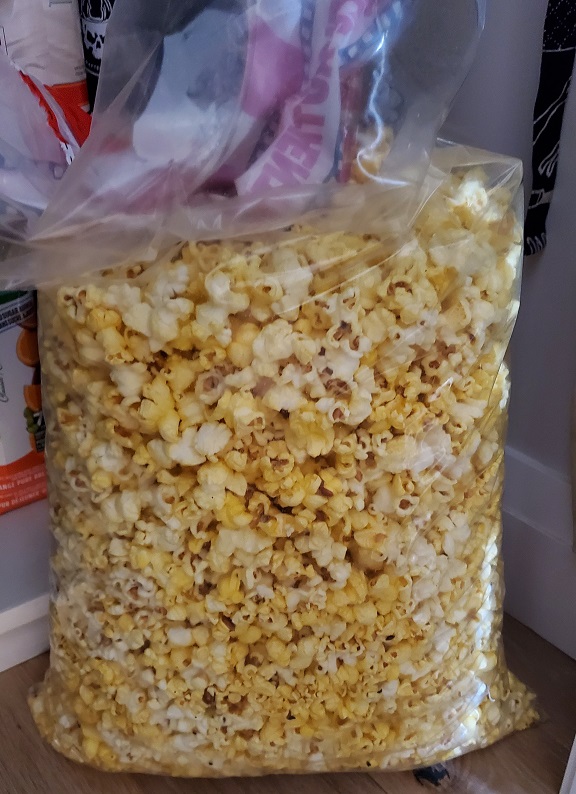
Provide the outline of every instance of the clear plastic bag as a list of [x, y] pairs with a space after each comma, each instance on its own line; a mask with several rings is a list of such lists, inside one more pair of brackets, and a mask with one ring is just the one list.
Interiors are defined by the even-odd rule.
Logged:
[[58, 281], [127, 261], [154, 258], [183, 239], [210, 240], [267, 232], [295, 223], [312, 223], [321, 230], [336, 231], [345, 228], [378, 233], [402, 233], [414, 215], [439, 127], [471, 61], [482, 23], [484, 0], [446, 0], [432, 4], [425, 0], [236, 0], [232, 3], [168, 0], [160, 9], [150, 0], [127, 0], [115, 5], [107, 31], [106, 46], [91, 133], [40, 220], [29, 225], [21, 238], [42, 253], [16, 274], [9, 261], [0, 266], [0, 283], [8, 287], [26, 280], [35, 284]]
[[[522, 169], [517, 161], [433, 141], [478, 31], [478, 5], [466, 2], [349, 3], [166, 3], [165, 17], [149, 16], [152, 3], [118, 1], [111, 19], [92, 135], [67, 173], [60, 191], [22, 242], [42, 251], [42, 262], [32, 252], [19, 277], [44, 283], [40, 302], [51, 514], [55, 540], [51, 668], [30, 703], [44, 738], [68, 757], [110, 770], [197, 776], [404, 768], [427, 765], [485, 746], [536, 719], [530, 694], [506, 669], [501, 644], [502, 589], [500, 508], [508, 381], [505, 353], [517, 310], [522, 238], [519, 197]], [[291, 166], [265, 187], [254, 174], [287, 157], [284, 134], [319, 70], [329, 75], [321, 132], [309, 177]], [[247, 123], [249, 90], [268, 63], [272, 95]], [[294, 65], [293, 34], [305, 54], [301, 75], [290, 88], [274, 75], [279, 62]], [[257, 54], [268, 37], [287, 45], [274, 60]], [[304, 157], [314, 150], [295, 137], [290, 151]], [[8, 265], [0, 276], [15, 279]]]
[[257, 241], [187, 244], [162, 263], [43, 293], [41, 305], [52, 520], [59, 548], [54, 564], [59, 586], [53, 604], [51, 670], [31, 708], [43, 735], [65, 755], [109, 769], [190, 775], [239, 775], [371, 768], [396, 769], [430, 764], [493, 742], [534, 719], [530, 696], [506, 670], [500, 643], [502, 598], [500, 501], [508, 379], [504, 356], [516, 310], [522, 232], [513, 205], [520, 170], [507, 160], [459, 168], [460, 150], [447, 150], [456, 168], [425, 206], [398, 251], [380, 239], [347, 232], [326, 235], [302, 228]]
[[[40, 85], [30, 78], [28, 87], [22, 76], [4, 55], [0, 53], [0, 79], [2, 83], [2, 92], [0, 96], [0, 227], [4, 241], [24, 240], [34, 223], [46, 208], [48, 200], [53, 194], [67, 167], [67, 158], [58, 136], [47, 122], [46, 108], [53, 112], [53, 120], [59, 131], [67, 129], [63, 118]], [[44, 109], [31, 91], [30, 86], [46, 101]], [[67, 144], [73, 153], [71, 135]], [[9, 259], [9, 267], [13, 268], [13, 261]]]

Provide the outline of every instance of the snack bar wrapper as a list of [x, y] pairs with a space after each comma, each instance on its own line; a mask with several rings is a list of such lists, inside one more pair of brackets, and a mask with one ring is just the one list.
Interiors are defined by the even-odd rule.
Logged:
[[40, 216], [20, 233], [0, 271], [3, 286], [39, 285], [51, 522], [56, 540], [50, 670], [29, 701], [45, 740], [67, 757], [105, 770], [199, 777], [423, 767], [490, 744], [536, 720], [531, 694], [506, 668], [502, 647], [501, 492], [509, 381], [504, 356], [516, 316], [522, 243], [519, 162], [436, 140], [437, 131], [469, 64], [484, 10], [472, 0], [245, 2], [118, 0], [110, 17], [91, 134]]

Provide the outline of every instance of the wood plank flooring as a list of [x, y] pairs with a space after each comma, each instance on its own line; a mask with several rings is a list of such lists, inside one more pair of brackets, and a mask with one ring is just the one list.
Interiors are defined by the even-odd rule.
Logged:
[[538, 693], [540, 708], [545, 718], [539, 726], [508, 738], [490, 749], [470, 754], [447, 765], [450, 777], [443, 780], [439, 788], [417, 782], [412, 773], [335, 775], [218, 780], [171, 780], [166, 778], [126, 775], [109, 775], [76, 765], [62, 758], [43, 743], [37, 734], [26, 704], [26, 694], [31, 685], [41, 679], [47, 664], [47, 656], [42, 656], [0, 675], [0, 794], [294, 794], [295, 789], [299, 794], [424, 794], [425, 790], [449, 791], [461, 794], [558, 794], [570, 750], [576, 731], [576, 663], [517, 622], [507, 617], [505, 624], [505, 639], [510, 667]]

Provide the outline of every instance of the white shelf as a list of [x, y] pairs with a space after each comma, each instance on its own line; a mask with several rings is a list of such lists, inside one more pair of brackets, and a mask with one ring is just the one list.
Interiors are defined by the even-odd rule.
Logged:
[[48, 647], [48, 616], [49, 560], [52, 541], [49, 530], [47, 501], [41, 501], [0, 516], [0, 672], [46, 651]]
[[49, 622], [48, 618], [49, 598], [47, 594], [40, 597], [0, 613], [0, 672], [10, 668], [36, 656], [47, 650], [49, 646]]

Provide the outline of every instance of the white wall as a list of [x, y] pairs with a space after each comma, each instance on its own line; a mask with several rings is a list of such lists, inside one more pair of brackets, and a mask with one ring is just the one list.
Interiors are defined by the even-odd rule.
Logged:
[[48, 608], [50, 536], [48, 528], [48, 503], [44, 500], [0, 516], [0, 671], [33, 657], [47, 649], [48, 645], [48, 624], [47, 617]]
[[[512, 345], [513, 388], [510, 422], [504, 544], [509, 611], [576, 658], [576, 623], [571, 606], [576, 602], [576, 559], [571, 551], [572, 531], [569, 478], [570, 474], [570, 415], [576, 368], [576, 81], [566, 116], [557, 187], [549, 220], [549, 244], [544, 254], [526, 259], [521, 310]], [[524, 159], [528, 189], [531, 177], [530, 167], [533, 107], [538, 83], [543, 25], [547, 0], [488, 0], [487, 26], [473, 71], [462, 89], [446, 125], [445, 136]]]
[[49, 568], [48, 563], [51, 542], [48, 527], [48, 513], [46, 501], [41, 501], [4, 515], [0, 517], [0, 612], [10, 609], [44, 594], [48, 591]]
[[548, 0], [487, 0], [487, 14], [486, 25], [473, 68], [457, 98], [445, 127], [448, 134], [456, 140], [522, 158], [527, 165], [531, 159], [532, 119], [534, 101], [538, 84], [544, 19]]

